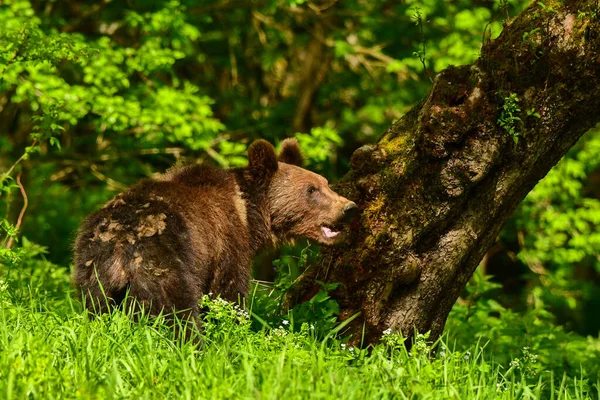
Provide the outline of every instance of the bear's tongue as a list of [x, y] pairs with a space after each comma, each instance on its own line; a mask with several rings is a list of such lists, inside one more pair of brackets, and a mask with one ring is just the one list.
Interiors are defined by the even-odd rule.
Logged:
[[323, 233], [326, 238], [333, 238], [337, 236], [340, 232], [333, 231], [329, 228], [325, 226], [322, 226], [321, 228]]

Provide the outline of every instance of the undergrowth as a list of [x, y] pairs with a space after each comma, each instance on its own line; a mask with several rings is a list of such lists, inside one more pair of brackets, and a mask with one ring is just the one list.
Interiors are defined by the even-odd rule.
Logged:
[[[20, 265], [2, 269], [0, 289], [0, 397], [5, 399], [40, 398], [135, 398], [238, 399], [254, 398], [277, 399], [332, 398], [355, 399], [439, 399], [494, 398], [569, 399], [598, 398], [598, 341], [589, 339], [589, 349], [576, 348], [587, 341], [553, 329], [555, 333], [551, 338], [543, 318], [529, 315], [519, 316], [484, 298], [494, 291], [494, 285], [480, 277], [469, 285], [471, 303], [457, 304], [448, 323], [449, 330], [440, 341], [431, 344], [427, 334], [419, 335], [411, 350], [407, 350], [402, 337], [389, 331], [382, 332], [381, 344], [360, 349], [348, 343], [344, 335], [344, 324], [336, 320], [336, 306], [327, 293], [333, 287], [323, 284], [323, 289], [310, 304], [286, 313], [276, 307], [282, 288], [286, 287], [285, 274], [275, 287], [256, 287], [245, 308], [216, 298], [203, 297], [204, 310], [203, 346], [177, 340], [163, 318], [140, 317], [135, 323], [125, 310], [118, 309], [109, 314], [90, 320], [71, 291], [67, 271], [40, 259], [43, 249], [33, 246], [24, 253], [36, 256], [22, 259]], [[549, 357], [548, 346], [553, 347], [558, 358]], [[575, 358], [565, 357], [564, 352], [578, 353]]]

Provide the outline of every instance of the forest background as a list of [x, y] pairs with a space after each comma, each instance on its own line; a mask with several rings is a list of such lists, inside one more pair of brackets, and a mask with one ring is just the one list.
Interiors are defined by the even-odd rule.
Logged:
[[[349, 157], [356, 148], [375, 141], [390, 125], [428, 94], [435, 74], [448, 66], [475, 62], [483, 42], [495, 38], [529, 2], [501, 0], [412, 1], [357, 0], [310, 2], [302, 0], [208, 1], [46, 1], [0, 0], [0, 269], [0, 298], [6, 334], [4, 349], [16, 348], [13, 330], [24, 329], [14, 318], [26, 309], [33, 325], [41, 308], [67, 319], [70, 312], [84, 319], [69, 286], [73, 239], [82, 219], [124, 188], [144, 177], [152, 177], [179, 162], [209, 163], [226, 167], [246, 164], [245, 149], [254, 139], [263, 138], [277, 144], [286, 137], [298, 137], [311, 169], [334, 181], [347, 171]], [[523, 385], [542, 381], [542, 372], [556, 372], [558, 387], [564, 374], [576, 394], [578, 378], [582, 393], [598, 393], [600, 357], [600, 129], [591, 129], [532, 191], [511, 218], [450, 316], [446, 337], [461, 353], [480, 343], [498, 364], [509, 370], [516, 359], [521, 365]], [[302, 321], [318, 328], [313, 339], [319, 343], [338, 327], [335, 306], [327, 297], [327, 285], [311, 309], [297, 308], [294, 315], [278, 308], [278, 299], [318, 249], [303, 244], [260, 257], [255, 273], [255, 330], [278, 326], [293, 315], [299, 332]], [[0, 371], [3, 388], [17, 390], [18, 370], [16, 356], [3, 356], [0, 363], [17, 375]], [[84, 393], [96, 393], [108, 384], [99, 378]], [[21, 355], [20, 367], [37, 362]], [[545, 10], [552, 5], [538, 1], [533, 5]]]

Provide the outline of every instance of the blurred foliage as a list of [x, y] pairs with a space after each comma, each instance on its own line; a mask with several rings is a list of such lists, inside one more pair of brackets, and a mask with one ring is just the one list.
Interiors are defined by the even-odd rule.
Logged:
[[596, 129], [587, 133], [547, 175], [525, 199], [502, 233], [500, 242], [513, 258], [512, 262], [521, 265], [523, 289], [515, 293], [523, 297], [529, 308], [549, 308], [557, 315], [559, 322], [582, 333], [597, 335], [600, 330], [600, 320], [597, 316], [600, 305], [600, 130]]
[[532, 366], [538, 373], [546, 369], [563, 372], [573, 376], [583, 370], [591, 377], [600, 377], [600, 340], [590, 337], [586, 338], [565, 330], [561, 327], [555, 325], [554, 316], [540, 304], [522, 312], [516, 312], [504, 306], [497, 300], [501, 285], [491, 281], [489, 276], [484, 276], [481, 270], [478, 270], [466, 288], [466, 300], [459, 301], [454, 307], [448, 319], [446, 330], [454, 339], [454, 344], [460, 348], [466, 348], [474, 342], [486, 347], [494, 356], [495, 361], [505, 365], [520, 356], [524, 348], [538, 356], [538, 365]]
[[[253, 139], [264, 138], [276, 143], [290, 136], [298, 137], [311, 168], [334, 180], [345, 173], [350, 153], [359, 146], [373, 141], [395, 120], [426, 95], [431, 85], [430, 78], [446, 66], [474, 62], [483, 41], [499, 36], [504, 24], [525, 6], [526, 0], [468, 0], [342, 1], [264, 0], [150, 1], [0, 0], [0, 275], [18, 274], [24, 264], [39, 263], [40, 269], [61, 290], [69, 285], [65, 277], [75, 232], [83, 217], [130, 183], [163, 171], [176, 162], [198, 162], [229, 166], [244, 165], [246, 147]], [[590, 131], [525, 199], [486, 258], [483, 268], [501, 287], [488, 288], [497, 294], [493, 301], [467, 291], [455, 310], [449, 327], [502, 344], [520, 334], [532, 334], [528, 327], [516, 333], [507, 329], [522, 322], [512, 310], [519, 311], [541, 335], [551, 331], [557, 322], [578, 333], [597, 336], [600, 326], [597, 314], [600, 300], [600, 130]], [[297, 310], [296, 318], [303, 321], [320, 312], [326, 330], [336, 312], [325, 291], [315, 302], [326, 306]], [[284, 287], [301, 269], [302, 263], [291, 260], [289, 278], [282, 275], [278, 282]], [[581, 337], [563, 351], [589, 352]], [[29, 201], [21, 226], [17, 223], [24, 203], [18, 176]]]

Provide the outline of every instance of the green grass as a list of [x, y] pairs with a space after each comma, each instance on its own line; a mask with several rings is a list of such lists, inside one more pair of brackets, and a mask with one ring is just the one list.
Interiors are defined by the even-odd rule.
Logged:
[[60, 295], [24, 284], [11, 286], [4, 284], [0, 290], [0, 399], [43, 398], [93, 398], [254, 399], [385, 399], [498, 398], [573, 399], [596, 398], [598, 382], [533, 369], [534, 359], [521, 358], [520, 364], [502, 365], [478, 343], [463, 351], [447, 349], [441, 342], [433, 356], [428, 343], [422, 336], [409, 354], [398, 335], [384, 335], [383, 344], [364, 350], [353, 349], [337, 339], [319, 339], [309, 323], [293, 327], [293, 320], [274, 329], [256, 330], [242, 312], [231, 304], [219, 301], [210, 301], [204, 332], [205, 339], [202, 348], [175, 340], [161, 318], [134, 322], [121, 311], [90, 321], [67, 291]]

